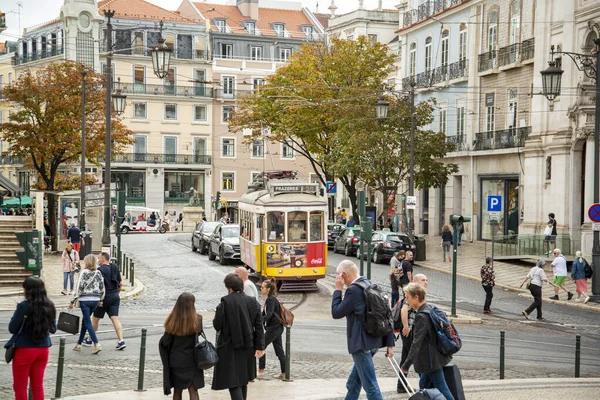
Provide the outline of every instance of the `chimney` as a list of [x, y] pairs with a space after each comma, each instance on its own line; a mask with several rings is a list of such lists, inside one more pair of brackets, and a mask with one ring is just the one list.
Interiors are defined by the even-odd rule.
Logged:
[[383, 10], [382, 1], [383, 0], [379, 0], [378, 3], [378, 8], [377, 10], [381, 12]]
[[242, 15], [248, 17], [253, 20], [259, 20], [259, 0], [237, 0], [237, 6]]

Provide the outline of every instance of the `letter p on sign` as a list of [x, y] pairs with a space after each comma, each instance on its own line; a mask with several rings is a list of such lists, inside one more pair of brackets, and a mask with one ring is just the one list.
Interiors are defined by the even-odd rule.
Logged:
[[502, 196], [488, 196], [487, 209], [488, 212], [501, 212], [502, 210]]

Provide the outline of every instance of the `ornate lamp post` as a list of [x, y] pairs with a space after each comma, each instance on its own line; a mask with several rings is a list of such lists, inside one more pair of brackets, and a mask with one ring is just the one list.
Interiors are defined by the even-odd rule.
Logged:
[[[595, 204], [600, 202], [600, 195], [599, 191], [600, 187], [600, 82], [597, 78], [597, 66], [600, 65], [600, 39], [595, 39], [594, 43], [596, 48], [595, 54], [586, 54], [558, 51], [555, 52], [554, 46], [551, 46], [551, 60], [547, 69], [540, 72], [542, 76], [543, 93], [546, 98], [551, 102], [560, 95], [561, 85], [561, 79], [563, 72], [557, 65], [554, 59], [555, 54], [567, 55], [575, 64], [579, 71], [583, 71], [586, 76], [594, 81], [596, 94], [595, 101], [594, 157], [594, 177], [593, 200]], [[600, 302], [600, 231], [593, 231], [593, 244], [592, 253], [594, 273], [592, 280], [592, 294], [589, 301]]]

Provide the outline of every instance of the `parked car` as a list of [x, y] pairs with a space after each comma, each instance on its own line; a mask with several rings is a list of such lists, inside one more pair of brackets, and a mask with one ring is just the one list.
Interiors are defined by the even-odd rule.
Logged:
[[335, 240], [343, 230], [345, 227], [345, 225], [336, 223], [328, 223], [327, 227], [328, 231], [328, 247], [333, 247], [335, 242]]
[[208, 250], [208, 246], [210, 242], [211, 236], [215, 230], [217, 226], [221, 224], [220, 222], [216, 221], [202, 221], [197, 224], [193, 233], [192, 234], [191, 244], [192, 250], [195, 252], [199, 250], [201, 254], [207, 254]]
[[335, 240], [333, 249], [335, 254], [339, 251], [344, 253], [347, 257], [356, 253], [360, 238], [360, 234], [361, 230], [360, 227], [347, 227], [341, 232]]
[[[399, 233], [390, 231], [375, 231], [373, 234], [370, 247], [372, 256], [372, 261], [376, 263], [381, 263], [388, 262], [399, 250], [412, 251], [416, 257], [416, 246], [409, 236], [403, 233]], [[359, 259], [361, 254], [356, 254]]]
[[226, 265], [227, 261], [239, 260], [241, 259], [240, 248], [240, 226], [237, 224], [220, 224], [215, 229], [209, 242], [208, 255], [209, 260], [215, 260], [218, 255], [221, 266], [222, 265]]

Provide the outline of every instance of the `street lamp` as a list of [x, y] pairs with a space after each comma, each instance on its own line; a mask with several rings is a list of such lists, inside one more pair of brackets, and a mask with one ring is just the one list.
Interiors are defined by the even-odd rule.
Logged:
[[168, 75], [170, 65], [170, 61], [172, 53], [172, 49], [166, 45], [165, 40], [162, 36], [163, 23], [164, 22], [160, 21], [160, 30], [161, 34], [158, 41], [157, 45], [151, 49], [151, 56], [153, 65], [154, 73], [158, 78], [163, 79]]
[[[560, 93], [561, 78], [564, 71], [557, 67], [554, 55], [559, 54], [565, 55], [572, 59], [578, 70], [583, 71], [587, 77], [594, 81], [596, 93], [595, 102], [594, 157], [594, 176], [593, 203], [597, 204], [600, 200], [600, 98], [600, 80], [597, 79], [597, 66], [600, 65], [600, 39], [595, 39], [594, 42], [596, 50], [595, 54], [586, 54], [558, 51], [555, 52], [553, 44], [551, 47], [551, 60], [547, 69], [540, 72], [542, 76], [543, 92], [544, 95], [551, 103]], [[600, 231], [593, 230], [593, 243], [592, 254], [594, 273], [592, 277], [592, 294], [589, 301], [600, 302]]]
[[[409, 184], [409, 196], [414, 197], [414, 171], [415, 167], [414, 162], [414, 156], [415, 124], [415, 91], [416, 83], [412, 78], [409, 85], [410, 87], [410, 108], [411, 118], [410, 141], [410, 161]], [[387, 119], [389, 107], [389, 103], [382, 98], [375, 104], [376, 108], [376, 115], [379, 120], [383, 120]], [[408, 234], [412, 240], [414, 238], [414, 209], [410, 208], [408, 211]]]
[[115, 91], [112, 95], [113, 104], [113, 108], [116, 114], [121, 116], [124, 112], [125, 107], [126, 103], [126, 96], [122, 94], [121, 84], [120, 82], [120, 78], [118, 78]]

